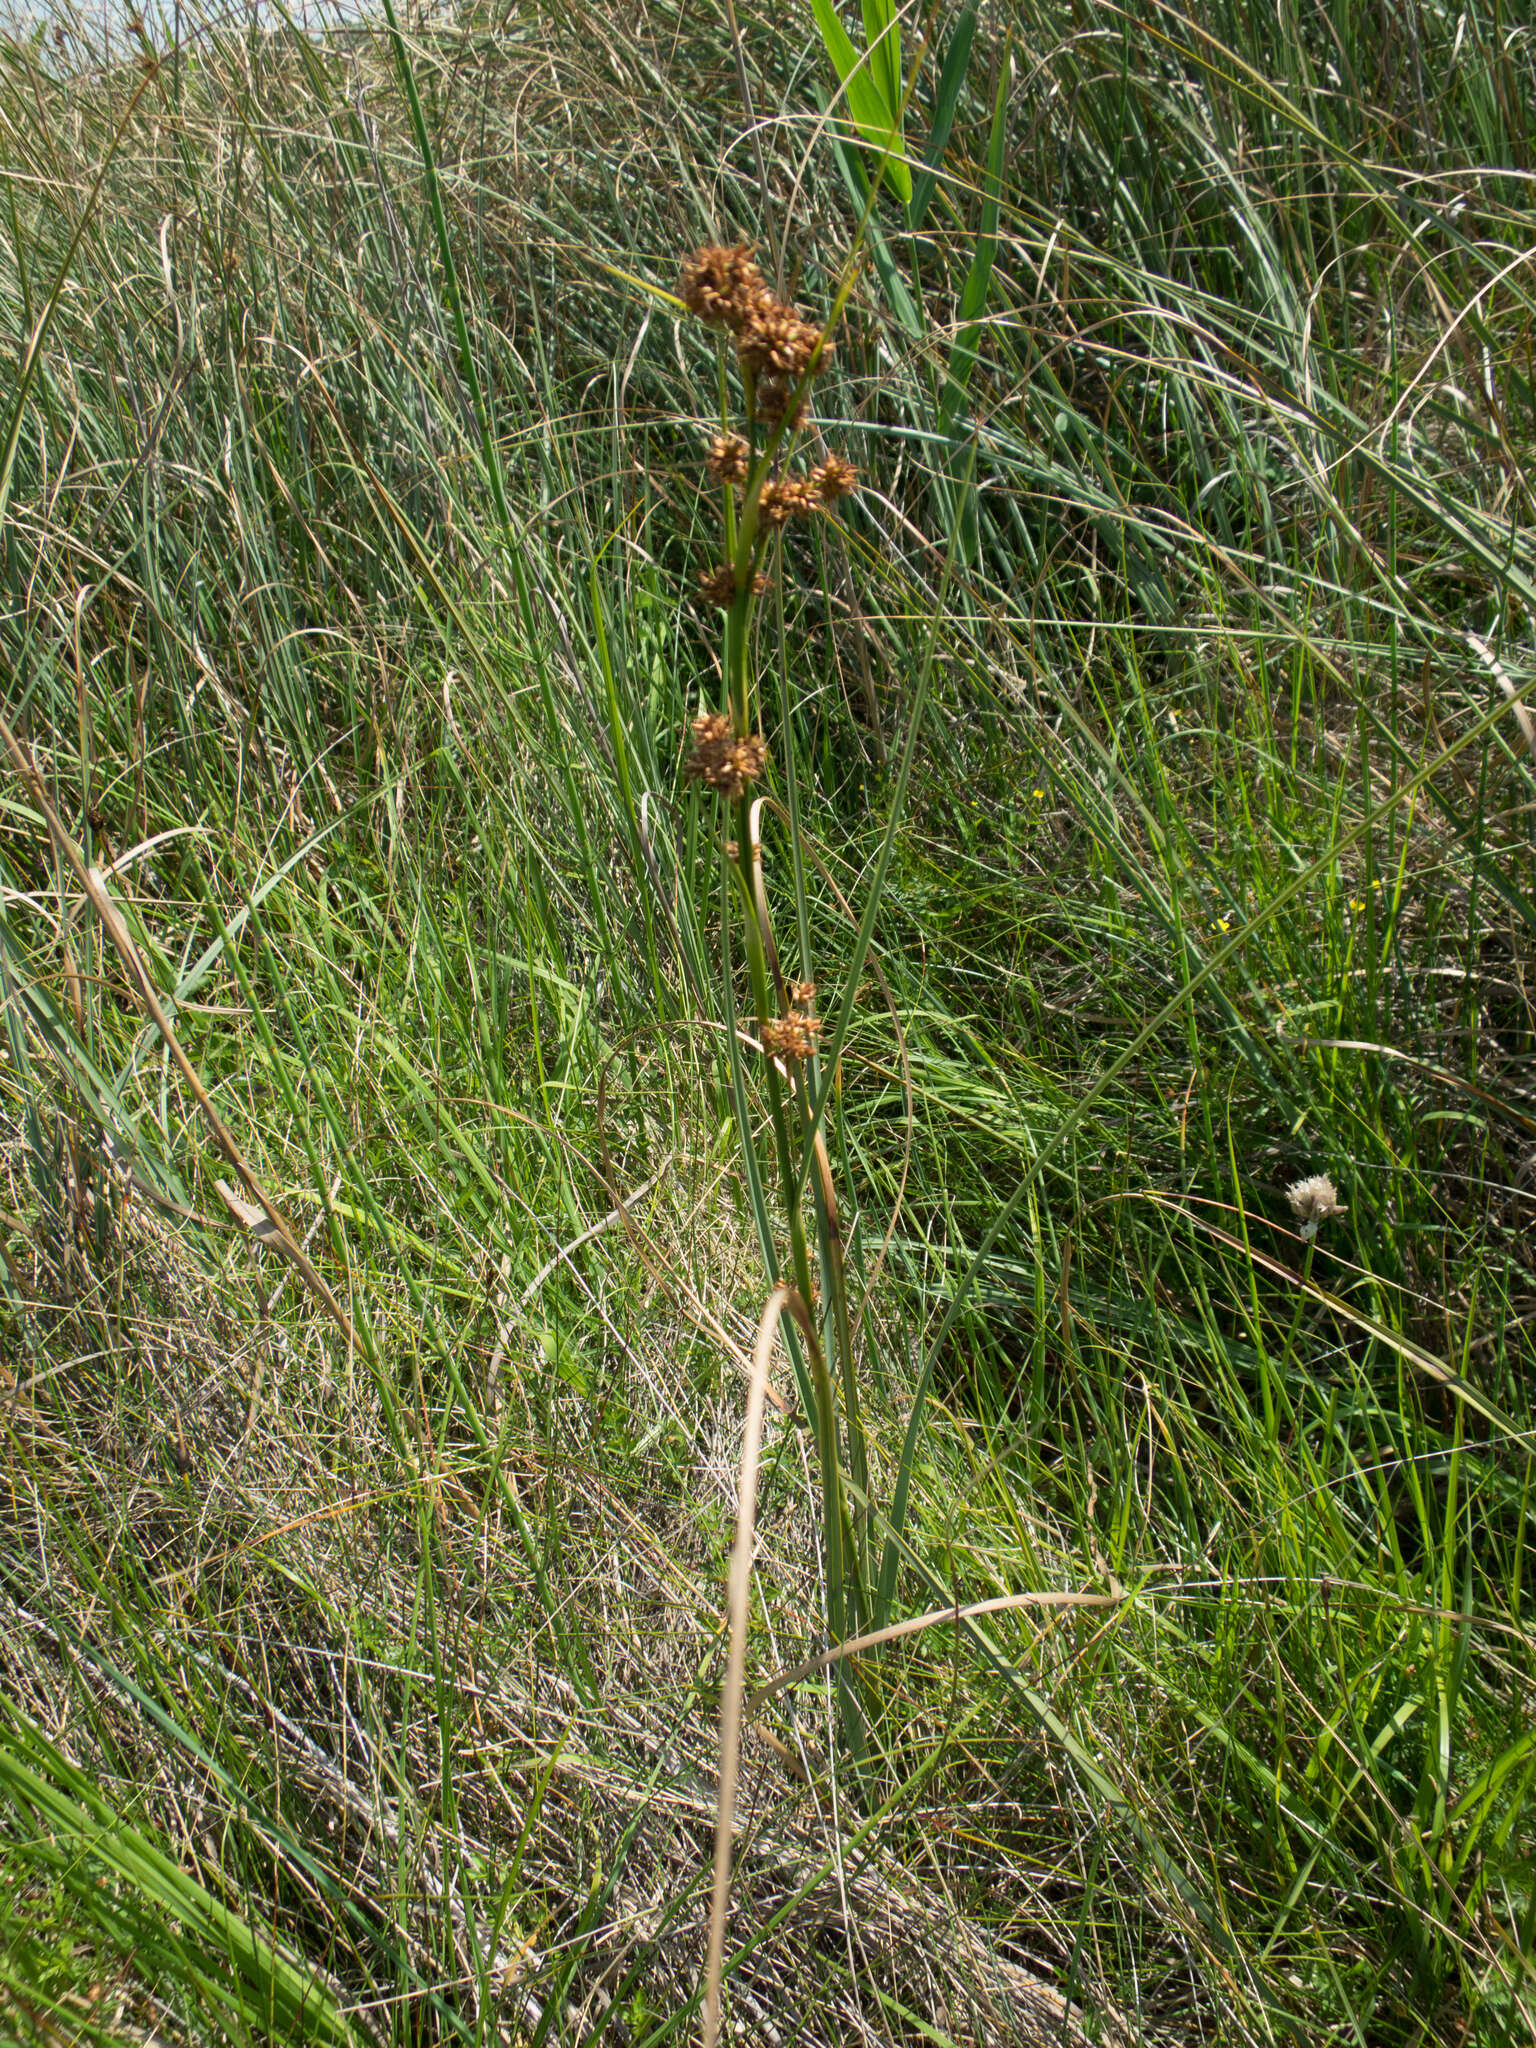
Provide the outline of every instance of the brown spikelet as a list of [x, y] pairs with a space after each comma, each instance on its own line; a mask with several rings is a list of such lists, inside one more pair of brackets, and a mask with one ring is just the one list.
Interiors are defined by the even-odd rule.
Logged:
[[786, 379], [774, 377], [758, 379], [755, 388], [755, 416], [759, 423], [771, 429], [785, 422], [791, 431], [803, 425], [806, 417], [806, 406], [798, 402], [791, 411], [790, 403], [792, 387]]
[[781, 527], [793, 518], [810, 516], [819, 506], [820, 499], [809, 481], [796, 475], [770, 480], [764, 484], [758, 501], [760, 515], [770, 527]]
[[[738, 591], [733, 564], [725, 563], [700, 573], [698, 581], [698, 593], [701, 601], [720, 609], [729, 609], [735, 601]], [[767, 577], [761, 572], [755, 572], [752, 581], [753, 594], [762, 595], [768, 587]]]
[[[770, 375], [796, 380], [804, 375], [822, 339], [821, 330], [806, 321], [796, 307], [782, 304], [765, 290], [752, 302], [738, 331], [738, 353], [742, 364], [757, 376]], [[817, 365], [825, 362], [827, 352], [824, 348]]]
[[706, 245], [694, 251], [684, 262], [678, 292], [688, 311], [708, 324], [740, 330], [765, 288], [750, 245], [742, 243], [729, 246]]
[[747, 442], [740, 436], [733, 434], [722, 434], [714, 437], [705, 460], [705, 465], [710, 474], [727, 483], [740, 483], [745, 481], [750, 451]]
[[832, 455], [812, 469], [808, 479], [823, 505], [829, 506], [856, 492], [859, 487], [858, 469], [837, 455]]
[[766, 745], [759, 734], [737, 739], [729, 718], [719, 713], [705, 713], [693, 722], [694, 751], [686, 765], [686, 775], [731, 800], [737, 799], [762, 775], [767, 759]]
[[790, 1006], [786, 1017], [765, 1020], [761, 1028], [761, 1038], [765, 1054], [783, 1060], [805, 1060], [814, 1056], [821, 1025], [812, 1010], [816, 990], [814, 982], [790, 983], [787, 990]]

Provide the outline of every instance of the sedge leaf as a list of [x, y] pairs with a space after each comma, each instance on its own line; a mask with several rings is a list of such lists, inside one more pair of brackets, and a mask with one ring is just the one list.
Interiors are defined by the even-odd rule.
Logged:
[[822, 40], [842, 84], [851, 120], [866, 144], [886, 159], [886, 178], [904, 204], [910, 204], [912, 193], [911, 173], [905, 159], [899, 91], [888, 101], [873, 71], [876, 53], [858, 53], [841, 22], [831, 0], [811, 0]]

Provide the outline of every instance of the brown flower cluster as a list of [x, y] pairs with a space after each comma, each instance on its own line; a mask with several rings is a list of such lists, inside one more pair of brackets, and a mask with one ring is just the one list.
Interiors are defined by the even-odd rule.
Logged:
[[767, 290], [750, 245], [743, 243], [727, 247], [707, 245], [696, 250], [684, 263], [679, 291], [687, 310], [707, 324], [725, 326], [739, 332], [756, 298]]
[[[803, 476], [787, 474], [765, 481], [758, 498], [759, 515], [769, 529], [781, 528], [793, 519], [808, 519], [858, 490], [858, 471], [835, 454]], [[739, 484], [745, 480], [749, 457], [748, 445], [736, 435], [715, 436], [704, 466], [723, 481]], [[721, 565], [700, 575], [700, 593], [704, 600], [725, 610], [735, 601], [736, 586], [731, 565]], [[753, 581], [758, 594], [767, 586], [760, 573]]]
[[831, 456], [805, 476], [787, 475], [764, 483], [759, 499], [759, 513], [768, 527], [777, 528], [796, 518], [810, 518], [818, 511], [826, 509], [858, 489], [858, 471], [839, 457]]
[[[684, 262], [678, 291], [686, 308], [699, 319], [734, 333], [754, 423], [770, 432], [798, 429], [806, 415], [800, 392], [809, 373], [826, 361], [830, 349], [823, 331], [805, 319], [797, 307], [780, 302], [765, 283], [748, 243], [698, 247]], [[857, 469], [834, 454], [803, 475], [786, 473], [766, 479], [756, 501], [762, 528], [770, 533], [835, 505], [858, 489]], [[705, 471], [729, 489], [744, 487], [751, 473], [753, 450], [745, 436], [729, 431], [714, 434], [705, 457]], [[731, 565], [722, 563], [699, 574], [699, 599], [720, 609], [730, 610], [742, 593]], [[751, 587], [755, 595], [768, 588], [765, 576], [754, 571]], [[715, 787], [710, 770], [700, 765], [692, 771]]]
[[744, 482], [747, 475], [750, 450], [748, 444], [741, 436], [733, 434], [721, 434], [714, 437], [704, 463], [710, 474], [724, 482], [738, 484]]
[[[734, 566], [729, 563], [724, 563], [700, 573], [698, 582], [699, 596], [702, 601], [722, 610], [728, 610], [735, 602], [737, 591]], [[755, 595], [762, 595], [768, 587], [767, 576], [758, 570], [752, 576], [752, 588]]]
[[795, 517], [808, 518], [820, 507], [820, 498], [808, 479], [791, 475], [764, 482], [759, 498], [759, 514], [770, 527], [780, 527]]
[[726, 327], [736, 335], [739, 360], [754, 378], [773, 381], [785, 387], [778, 401], [782, 418], [789, 385], [804, 377], [814, 358], [819, 369], [831, 354], [821, 329], [805, 319], [798, 308], [779, 301], [763, 279], [749, 244], [741, 243], [729, 246], [707, 245], [692, 252], [683, 265], [678, 292], [687, 310], [708, 324]]
[[829, 506], [856, 492], [859, 486], [857, 469], [839, 456], [833, 455], [810, 471], [809, 482], [822, 504]]
[[804, 424], [807, 409], [802, 401], [791, 406], [792, 388], [786, 378], [766, 377], [757, 380], [754, 390], [754, 415], [758, 423], [772, 431], [784, 422], [792, 432]]
[[738, 333], [738, 359], [756, 376], [799, 381], [810, 367], [814, 356], [819, 368], [829, 352], [823, 344], [821, 330], [805, 320], [797, 308], [779, 302], [765, 291], [754, 305]]
[[812, 1013], [816, 990], [813, 982], [791, 983], [788, 987], [790, 1010], [783, 1018], [766, 1020], [760, 1029], [764, 1051], [771, 1057], [783, 1060], [807, 1060], [815, 1055], [821, 1024]]
[[706, 713], [693, 721], [694, 751], [686, 765], [687, 775], [732, 801], [744, 795], [748, 785], [762, 776], [768, 753], [760, 734], [737, 739], [729, 718], [720, 713]]

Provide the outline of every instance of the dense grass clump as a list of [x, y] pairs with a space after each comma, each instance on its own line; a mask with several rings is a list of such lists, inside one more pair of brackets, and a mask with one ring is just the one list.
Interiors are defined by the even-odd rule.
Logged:
[[[647, 2], [310, 23], [186, 14], [97, 30], [60, 12], [0, 40], [0, 1131], [0, 2014], [22, 2040], [667, 2042], [710, 2027], [737, 2041], [1523, 2043], [1536, 2031], [1536, 1649], [1525, 1614], [1536, 1349], [1536, 329], [1533, 38], [1504, 8], [939, 6], [912, 16]], [[722, 323], [689, 252], [743, 246], [753, 293]]]

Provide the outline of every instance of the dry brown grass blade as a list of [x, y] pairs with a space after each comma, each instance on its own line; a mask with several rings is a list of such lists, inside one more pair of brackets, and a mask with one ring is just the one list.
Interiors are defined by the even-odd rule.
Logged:
[[767, 902], [762, 860], [761, 824], [766, 798], [758, 797], [751, 803], [748, 813], [749, 847], [752, 872], [753, 907], [766, 959], [780, 1007], [788, 1008], [789, 998], [779, 960]]
[[944, 1623], [956, 1624], [986, 1615], [1033, 1607], [1058, 1610], [1099, 1610], [1120, 1607], [1128, 1596], [1120, 1594], [1087, 1594], [1045, 1590], [996, 1597], [966, 1606], [945, 1606], [844, 1642], [797, 1665], [785, 1669], [754, 1691], [744, 1704], [744, 1719], [751, 1719], [771, 1698], [847, 1657], [860, 1655], [893, 1641]]
[[1504, 1116], [1528, 1130], [1536, 1132], [1536, 1118], [1467, 1076], [1458, 1074], [1396, 1046], [1381, 1041], [1353, 1038], [1307, 1038], [1296, 1039], [1298, 1049], [1315, 1049], [1365, 1053], [1403, 1065], [1454, 1092], [1465, 1094], [1497, 1110]]
[[1466, 633], [1465, 641], [1486, 667], [1508, 703], [1532, 759], [1536, 761], [1536, 724], [1517, 687], [1486, 641], [1474, 634]]
[[[121, 962], [136, 1000], [154, 1025], [225, 1157], [268, 1226], [259, 1232], [261, 1241], [279, 1250], [299, 1270], [307, 1285], [333, 1318], [351, 1350], [358, 1349], [358, 1336], [352, 1320], [305, 1252], [283, 1213], [266, 1193], [224, 1123], [162, 1009], [149, 974], [99, 871], [89, 867], [52, 803], [38, 767], [5, 718], [0, 715], [0, 735], [14, 770], [44, 819], [55, 846], [99, 918]], [[241, 1204], [234, 1203], [231, 1212], [249, 1224]], [[228, 1204], [230, 1195], [221, 1185], [220, 1193]]]
[[702, 2048], [715, 2048], [719, 2033], [719, 2001], [732, 1866], [732, 1830], [739, 1765], [751, 1573], [755, 1533], [756, 1490], [770, 1364], [779, 1322], [786, 1308], [791, 1310], [811, 1346], [817, 1343], [814, 1325], [805, 1305], [793, 1288], [782, 1282], [771, 1292], [763, 1312], [754, 1349], [740, 1467], [737, 1532], [731, 1560], [729, 1584], [730, 1643], [726, 1682], [722, 1693], [713, 1892], [702, 2021]]

